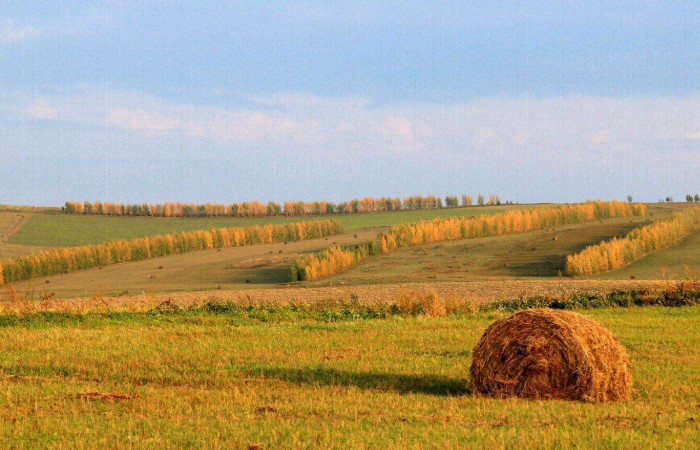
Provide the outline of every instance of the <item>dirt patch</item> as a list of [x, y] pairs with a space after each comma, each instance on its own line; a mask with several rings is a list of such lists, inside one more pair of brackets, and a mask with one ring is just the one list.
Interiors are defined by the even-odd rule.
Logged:
[[283, 263], [287, 261], [293, 260], [294, 258], [290, 256], [280, 257], [260, 258], [252, 260], [243, 261], [239, 263], [233, 264], [226, 267], [227, 269], [236, 270], [246, 270], [257, 269], [265, 267], [272, 265]]
[[637, 418], [624, 416], [616, 416], [608, 415], [598, 420], [601, 422], [605, 422], [606, 426], [610, 426], [616, 429], [625, 429], [630, 428], [635, 425], [638, 420]]
[[277, 409], [271, 406], [263, 406], [255, 409], [255, 413], [257, 414], [261, 414], [276, 413]]
[[81, 399], [99, 401], [105, 401], [112, 402], [117, 401], [130, 400], [139, 398], [139, 394], [112, 393], [106, 393], [94, 391], [89, 392], [85, 392], [76, 394], [76, 398]]

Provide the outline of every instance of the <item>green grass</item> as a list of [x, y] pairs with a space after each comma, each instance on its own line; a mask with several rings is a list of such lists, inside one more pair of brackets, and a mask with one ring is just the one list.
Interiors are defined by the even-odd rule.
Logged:
[[[569, 448], [659, 448], [700, 446], [697, 409], [700, 404], [700, 328], [700, 307], [666, 308], [632, 308], [583, 311], [612, 330], [628, 349], [633, 364], [635, 391], [630, 402], [611, 404], [482, 398], [470, 392], [468, 374], [472, 349], [481, 333], [501, 313], [482, 313], [470, 318], [399, 318], [328, 323], [314, 319], [274, 323], [237, 319], [229, 315], [208, 313], [156, 316], [145, 314], [126, 314], [86, 321], [62, 320], [8, 324], [0, 327], [0, 385], [3, 406], [0, 410], [0, 440], [4, 447], [41, 447], [62, 445], [68, 447], [244, 447], [259, 443], [266, 448], [295, 447], [390, 447]], [[127, 394], [122, 400], [98, 394]]]
[[386, 212], [366, 214], [353, 214], [326, 216], [258, 218], [181, 218], [139, 217], [83, 216], [57, 213], [34, 213], [27, 224], [10, 239], [9, 243], [25, 245], [59, 247], [101, 243], [106, 241], [157, 235], [171, 232], [273, 223], [305, 221], [331, 218], [340, 222], [346, 230], [353, 230], [412, 222], [438, 217], [469, 216], [483, 214], [494, 214], [510, 209], [530, 208], [535, 205], [506, 205], [495, 207], [478, 207], [415, 211]]

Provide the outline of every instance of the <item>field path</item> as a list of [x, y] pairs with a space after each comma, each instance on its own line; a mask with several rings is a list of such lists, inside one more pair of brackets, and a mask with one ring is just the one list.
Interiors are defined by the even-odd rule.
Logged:
[[2, 212], [0, 215], [0, 242], [7, 243], [10, 237], [17, 233], [27, 222], [31, 215], [27, 213], [20, 213]]
[[27, 255], [47, 248], [42, 246], [32, 246], [10, 243], [11, 238], [19, 232], [29, 221], [31, 214], [24, 212], [6, 212], [0, 212], [0, 258], [10, 258]]

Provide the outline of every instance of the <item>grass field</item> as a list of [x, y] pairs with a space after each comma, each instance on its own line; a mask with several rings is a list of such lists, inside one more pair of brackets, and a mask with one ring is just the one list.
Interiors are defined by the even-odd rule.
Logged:
[[88, 316], [77, 319], [29, 315], [19, 322], [3, 322], [0, 332], [0, 385], [4, 406], [0, 410], [0, 441], [4, 447], [40, 447], [70, 443], [70, 447], [174, 447], [243, 448], [257, 443], [265, 448], [294, 447], [430, 447], [531, 448], [697, 448], [700, 444], [699, 422], [700, 388], [700, 350], [700, 307], [668, 308], [593, 309], [583, 312], [611, 329], [628, 349], [632, 361], [635, 387], [631, 401], [611, 404], [593, 404], [565, 401], [500, 400], [475, 396], [468, 387], [471, 350], [487, 325], [502, 313], [480, 313], [473, 317], [417, 318], [328, 322], [290, 318], [277, 323], [213, 313], [170, 315], [134, 314]]
[[[566, 255], [665, 216], [686, 205], [650, 205], [651, 216], [604, 220], [515, 235], [425, 245], [370, 259], [342, 274], [312, 283], [287, 284], [290, 264], [301, 255], [337, 244], [344, 245], [364, 243], [391, 224], [441, 216], [500, 212], [505, 207], [337, 216], [347, 231], [327, 239], [194, 252], [22, 282], [0, 293], [0, 446], [7, 448], [65, 447], [214, 448], [395, 448], [448, 447], [505, 448], [697, 448], [700, 444], [700, 306], [586, 309], [581, 311], [611, 329], [627, 349], [633, 363], [634, 389], [631, 401], [609, 404], [484, 398], [470, 391], [471, 350], [489, 323], [511, 312], [481, 308], [487, 303], [536, 296], [564, 297], [574, 292], [595, 293], [664, 286], [659, 267], [665, 267], [667, 276], [700, 266], [700, 232], [690, 237], [679, 246], [655, 253], [622, 269], [592, 279], [559, 277]], [[0, 252], [32, 250], [34, 245], [73, 245], [174, 231], [269, 222], [264, 219], [179, 219], [91, 217], [32, 211], [23, 219], [16, 212], [0, 211], [0, 230], [10, 242], [0, 242]], [[406, 296], [434, 295], [464, 303], [462, 313], [436, 318], [395, 314], [381, 319], [355, 312], [339, 313], [328, 306], [344, 302], [388, 304]], [[236, 311], [204, 307], [228, 301], [241, 305]], [[17, 299], [30, 291], [34, 299]]]
[[493, 206], [414, 211], [385, 212], [362, 214], [351, 214], [327, 216], [252, 218], [179, 218], [84, 216], [55, 213], [38, 213], [32, 214], [29, 221], [15, 234], [10, 238], [10, 243], [31, 246], [44, 246], [55, 247], [94, 244], [112, 240], [150, 236], [172, 232], [272, 223], [305, 221], [331, 218], [341, 223], [346, 231], [366, 228], [388, 226], [401, 223], [408, 223], [437, 217], [470, 216], [482, 214], [494, 214], [510, 209], [521, 209], [534, 207], [538, 205], [504, 205]]

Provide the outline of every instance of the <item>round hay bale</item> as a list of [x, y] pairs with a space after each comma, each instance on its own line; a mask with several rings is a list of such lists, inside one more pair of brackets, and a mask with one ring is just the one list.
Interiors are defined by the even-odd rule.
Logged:
[[474, 349], [471, 370], [473, 386], [477, 392], [498, 397], [512, 396], [543, 399], [567, 399], [589, 401], [614, 401], [628, 398], [632, 385], [630, 364], [625, 350], [613, 334], [594, 321], [579, 314], [567, 311], [547, 309], [533, 309], [519, 312], [509, 317], [495, 322], [489, 326]]

